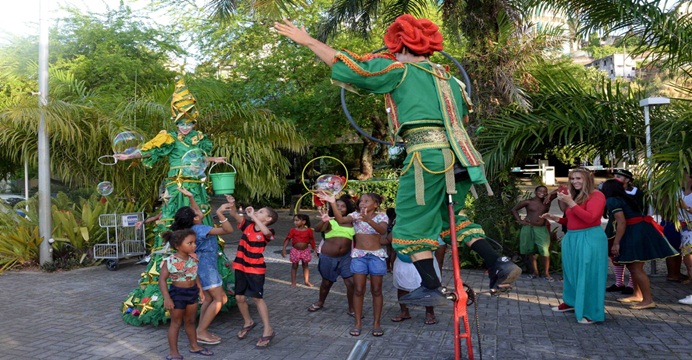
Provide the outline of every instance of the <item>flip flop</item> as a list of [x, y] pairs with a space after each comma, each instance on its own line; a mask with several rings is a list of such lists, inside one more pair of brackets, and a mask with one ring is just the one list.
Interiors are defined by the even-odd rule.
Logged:
[[438, 323], [438, 321], [434, 315], [430, 316], [427, 316], [427, 314], [424, 323], [426, 325], [433, 325]]
[[198, 337], [197, 340], [198, 343], [202, 344], [211, 345], [215, 345], [220, 344], [221, 340], [210, 340], [202, 339]]
[[321, 309], [322, 309], [323, 306], [319, 306], [315, 304], [311, 304], [311, 305], [307, 310], [310, 312], [315, 312]]
[[376, 337], [380, 337], [384, 335], [384, 330], [380, 328], [376, 328], [378, 329], [373, 329], [371, 332], [372, 335]]
[[204, 356], [212, 356], [215, 354], [207, 348], [205, 347], [203, 347], [203, 348], [196, 351], [191, 350], [189, 351], [190, 353], [199, 355]]
[[360, 336], [361, 332], [361, 329], [359, 328], [352, 328], [349, 332], [350, 335], [355, 337]]
[[[355, 318], [355, 312], [347, 312], [347, 316], [348, 315], [352, 317]], [[361, 318], [362, 319], [366, 318], [365, 317], [362, 313]]]
[[549, 276], [544, 279], [548, 282], [553, 282], [556, 280], [552, 277]]
[[241, 340], [246, 338], [250, 330], [252, 330], [256, 325], [257, 324], [253, 322], [251, 325], [240, 328], [242, 329], [238, 332], [237, 337], [237, 338]]
[[[272, 334], [268, 336], [261, 336], [258, 341], [256, 345], [256, 348], [267, 348], [273, 338], [275, 337], [275, 332], [272, 331]], [[262, 342], [267, 342], [262, 345], [259, 343], [264, 343]]]
[[182, 360], [184, 359], [182, 355], [170, 356], [172, 355], [168, 355], [164, 358], [167, 360]]
[[399, 315], [390, 319], [392, 320], [390, 321], [395, 322], [401, 322], [405, 320], [411, 319], [411, 316], [405, 317], [403, 317]]

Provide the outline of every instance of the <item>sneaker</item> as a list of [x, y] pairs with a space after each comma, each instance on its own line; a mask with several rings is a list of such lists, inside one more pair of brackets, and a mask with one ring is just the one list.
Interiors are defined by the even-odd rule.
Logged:
[[622, 294], [627, 295], [632, 295], [634, 293], [634, 289], [631, 287], [624, 287], [623, 291], [622, 289], [621, 292]]
[[560, 305], [556, 307], [553, 307], [550, 309], [554, 312], [565, 312], [574, 311], [574, 308], [570, 306], [565, 303], [561, 303]]
[[612, 285], [606, 288], [605, 292], [621, 292], [625, 290], [625, 286], [618, 286], [615, 284]]
[[692, 305], [692, 295], [690, 295], [682, 299], [678, 300], [679, 303], [688, 305]]
[[497, 259], [495, 264], [489, 269], [490, 284], [489, 288], [494, 289], [499, 288], [499, 285], [510, 285], [515, 282], [522, 272], [521, 268], [515, 264], [507, 257], [504, 256]]
[[449, 301], [439, 288], [435, 289], [429, 289], [421, 286], [408, 294], [403, 296], [399, 299], [399, 303], [407, 305], [428, 306], [434, 306], [434, 307], [447, 305]]
[[592, 324], [595, 323], [587, 318], [583, 318], [577, 322], [580, 324]]

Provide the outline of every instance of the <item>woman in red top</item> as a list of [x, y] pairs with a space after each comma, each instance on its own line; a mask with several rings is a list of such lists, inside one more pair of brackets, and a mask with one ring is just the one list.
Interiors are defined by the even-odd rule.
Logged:
[[[282, 257], [286, 258], [286, 248], [289, 240], [292, 240], [292, 248], [290, 251], [290, 260], [292, 264], [291, 273], [291, 287], [297, 287], [296, 281], [298, 265], [302, 260], [304, 282], [306, 286], [312, 287], [313, 285], [309, 280], [309, 270], [308, 265], [312, 258], [312, 252], [315, 252], [316, 248], [313, 229], [310, 226], [309, 216], [302, 214], [295, 214], [293, 220], [294, 226], [289, 232], [283, 243]], [[312, 249], [312, 251], [308, 248], [308, 244]]]
[[608, 249], [607, 238], [604, 231], [601, 227], [601, 219], [606, 203], [605, 196], [596, 189], [593, 176], [588, 169], [581, 168], [570, 170], [569, 179], [570, 183], [568, 192], [558, 192], [558, 198], [561, 209], [565, 212], [565, 217], [561, 218], [548, 212], [541, 217], [567, 225], [568, 230], [562, 240], [563, 286], [563, 303], [551, 310], [558, 312], [575, 311], [577, 322], [584, 324], [605, 321], [605, 291], [608, 266]]

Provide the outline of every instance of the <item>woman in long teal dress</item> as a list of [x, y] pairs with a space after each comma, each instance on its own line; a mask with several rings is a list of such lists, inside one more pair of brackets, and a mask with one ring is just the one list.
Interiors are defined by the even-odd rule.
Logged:
[[[163, 197], [162, 214], [154, 229], [155, 237], [151, 258], [146, 270], [142, 273], [138, 288], [131, 291], [123, 303], [122, 316], [125, 322], [132, 325], [158, 324], [167, 320], [171, 315], [163, 308], [163, 298], [158, 287], [158, 277], [162, 258], [168, 253], [159, 233], [167, 230], [177, 210], [184, 206], [189, 206], [189, 199], [179, 192], [179, 186], [186, 189], [192, 194], [200, 209], [205, 215], [203, 223], [207, 225], [213, 225], [209, 200], [203, 178], [204, 169], [190, 169], [190, 166], [183, 166], [183, 156], [193, 150], [200, 150], [202, 155], [211, 153], [213, 144], [209, 138], [199, 131], [194, 130], [198, 114], [196, 110], [195, 100], [188, 90], [182, 79], [178, 79], [171, 103], [173, 118], [178, 131], [162, 130], [151, 140], [143, 145], [141, 151], [128, 155], [121, 154], [115, 155], [118, 160], [127, 160], [141, 158], [144, 165], [148, 167], [163, 159], [168, 159], [169, 168], [165, 182], [165, 190]], [[230, 268], [230, 262], [223, 251], [223, 241], [219, 237], [218, 262], [218, 269], [223, 281], [223, 288], [227, 294], [232, 294], [231, 289], [234, 282], [234, 275]], [[223, 162], [225, 158], [217, 157], [206, 157], [206, 161]], [[222, 309], [227, 309], [233, 304], [229, 300]]]
[[566, 225], [568, 230], [562, 240], [563, 286], [563, 303], [551, 309], [556, 312], [574, 312], [577, 321], [581, 324], [590, 324], [605, 321], [605, 287], [607, 278], [608, 262], [607, 238], [604, 231], [601, 227], [601, 219], [605, 206], [606, 201], [604, 195], [596, 189], [593, 176], [590, 171], [584, 168], [570, 169], [569, 178], [569, 189], [567, 193], [558, 192], [558, 199], [561, 209], [566, 212], [564, 218], [550, 213], [545, 213], [541, 217]]

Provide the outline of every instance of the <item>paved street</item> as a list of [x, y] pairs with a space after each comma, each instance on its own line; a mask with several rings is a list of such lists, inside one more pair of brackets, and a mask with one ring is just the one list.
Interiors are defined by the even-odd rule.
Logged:
[[[464, 281], [478, 293], [477, 309], [469, 308], [476, 359], [497, 359], [692, 359], [692, 306], [678, 304], [677, 300], [692, 293], [692, 286], [665, 281], [665, 269], [659, 261], [659, 276], [652, 277], [652, 288], [658, 309], [635, 311], [615, 301], [617, 295], [609, 293], [606, 300], [606, 322], [594, 325], [579, 325], [572, 313], [553, 313], [549, 308], [560, 303], [562, 283], [522, 277], [511, 293], [498, 297], [487, 295], [488, 278], [479, 270], [461, 270]], [[168, 349], [166, 337], [168, 325], [139, 327], [127, 325], [120, 319], [121, 303], [128, 292], [136, 285], [144, 266], [125, 260], [117, 271], [108, 271], [104, 265], [59, 273], [11, 272], [0, 275], [0, 302], [2, 306], [0, 321], [0, 359], [163, 359]], [[219, 315], [211, 328], [224, 339], [222, 343], [211, 347], [216, 354], [212, 359], [346, 359], [359, 338], [371, 344], [366, 359], [450, 359], [454, 357], [452, 307], [436, 308], [438, 324], [424, 325], [424, 308], [412, 308], [412, 319], [397, 323], [388, 320], [399, 312], [390, 274], [384, 280], [383, 338], [370, 336], [372, 311], [370, 295], [366, 295], [363, 333], [358, 339], [347, 334], [354, 321], [346, 313], [345, 289], [342, 283], [335, 284], [324, 308], [314, 313], [307, 312], [306, 308], [317, 299], [318, 288], [290, 288], [290, 263], [280, 255], [281, 243], [290, 226], [290, 215], [281, 211], [282, 223], [277, 225], [277, 241], [266, 250], [268, 269], [265, 291], [272, 324], [277, 334], [268, 349], [255, 349], [254, 345], [261, 333], [261, 326], [256, 327], [244, 341], [234, 338], [243, 321], [236, 309]], [[181, 331], [180, 348], [186, 359], [201, 359], [205, 357], [187, 354], [187, 339]], [[451, 263], [448, 257], [443, 270], [444, 283], [451, 284]], [[311, 268], [311, 281], [317, 285], [320, 279], [314, 259]], [[225, 251], [233, 260], [237, 241], [231, 241]], [[480, 347], [476, 331], [476, 317], [480, 326]], [[255, 309], [250, 307], [256, 322], [260, 322]], [[466, 358], [465, 343], [462, 348]]]

